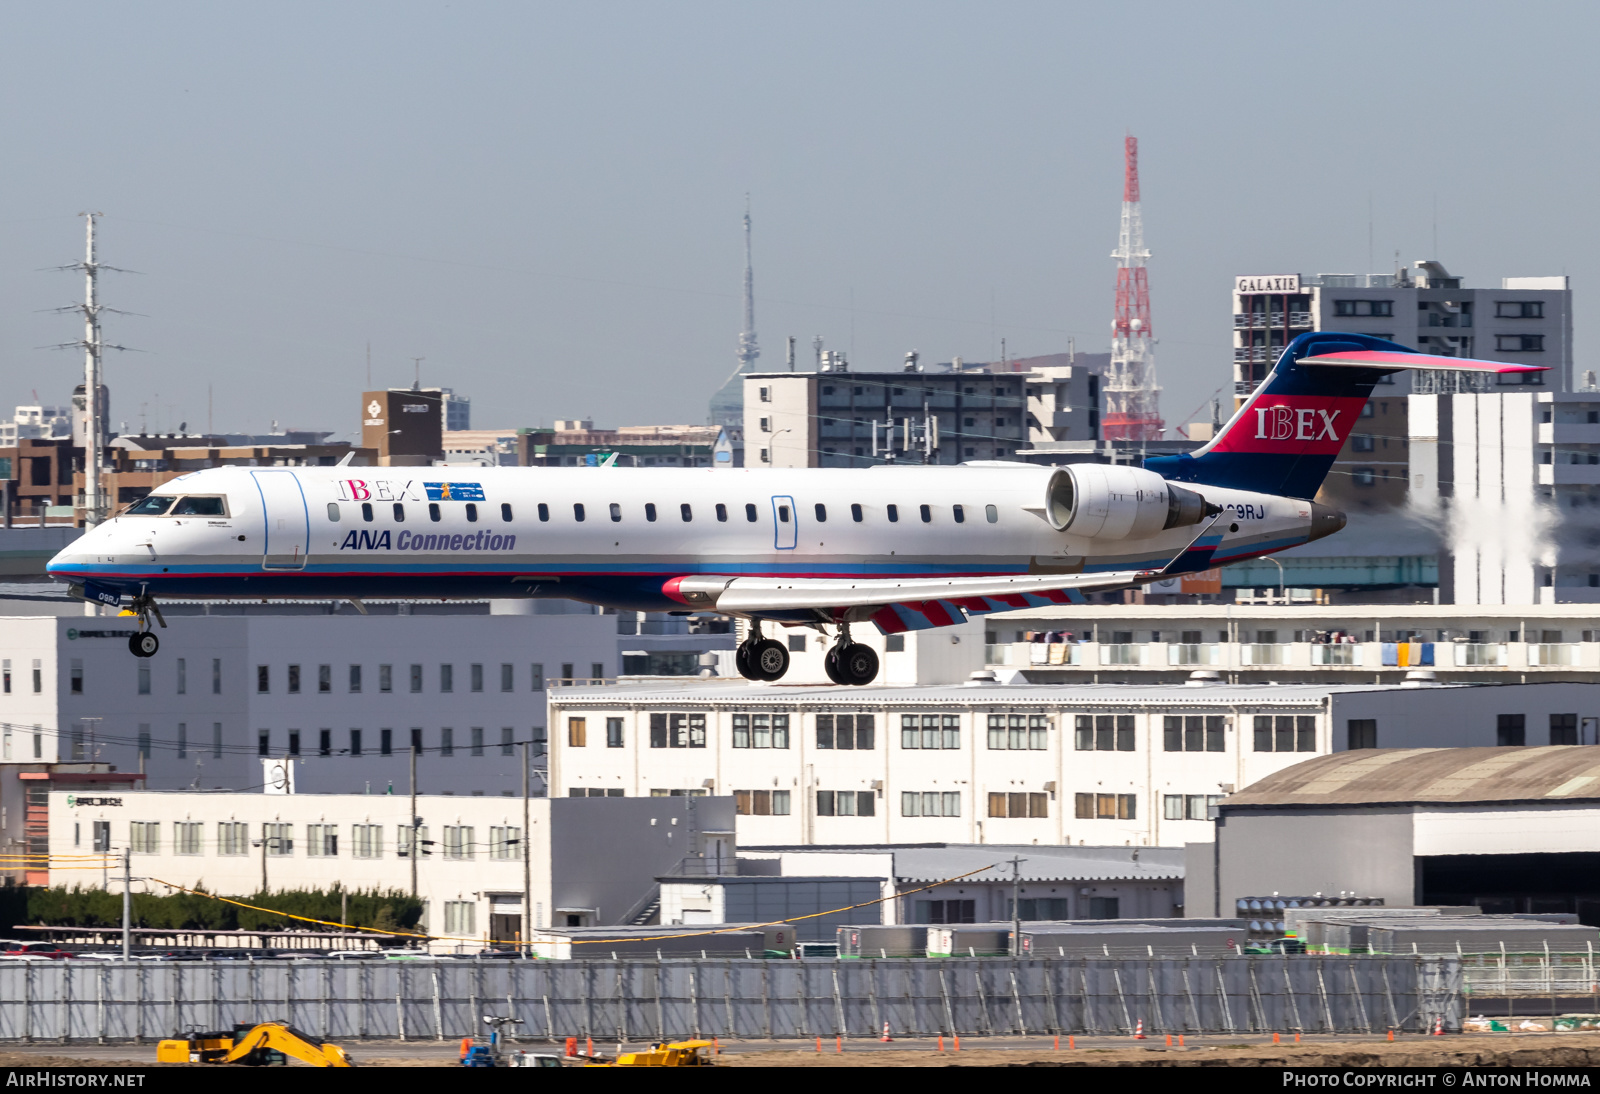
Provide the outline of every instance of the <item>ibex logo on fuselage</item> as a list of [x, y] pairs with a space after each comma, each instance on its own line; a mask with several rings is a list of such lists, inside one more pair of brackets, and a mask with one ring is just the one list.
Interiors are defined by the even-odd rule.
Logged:
[[1309, 408], [1293, 408], [1283, 405], [1254, 408], [1257, 419], [1256, 439], [1269, 440], [1287, 440], [1292, 439], [1306, 441], [1339, 440], [1334, 423], [1340, 412]]

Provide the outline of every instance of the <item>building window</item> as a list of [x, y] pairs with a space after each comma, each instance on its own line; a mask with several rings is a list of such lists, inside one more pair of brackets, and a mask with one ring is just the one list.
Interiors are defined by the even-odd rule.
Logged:
[[137, 693], [141, 695], [151, 695], [151, 676], [149, 664], [137, 664], [136, 681]]
[[976, 902], [972, 899], [948, 899], [944, 900], [915, 900], [915, 921], [919, 924], [937, 925], [942, 924], [967, 924], [976, 922]]
[[1165, 820], [1211, 820], [1216, 818], [1216, 807], [1221, 799], [1222, 795], [1163, 795], [1163, 816]]
[[875, 791], [824, 791], [818, 790], [816, 799], [818, 816], [874, 816], [876, 796]]
[[42, 662], [36, 658], [32, 663], [32, 692], [35, 694], [42, 694]]
[[358, 664], [352, 664], [348, 666], [348, 689], [350, 693], [360, 693], [362, 690], [362, 666]]
[[1075, 715], [1075, 750], [1134, 751], [1136, 746], [1135, 719], [1134, 715]]
[[992, 818], [1048, 818], [1048, 793], [1028, 793], [990, 792], [988, 796], [988, 816]]
[[270, 756], [270, 730], [263, 729], [258, 731], [258, 756], [265, 757]]
[[352, 858], [377, 859], [382, 857], [382, 826], [375, 824], [354, 824], [352, 828]]
[[606, 742], [608, 748], [620, 748], [625, 746], [623, 725], [624, 721], [621, 717], [607, 717], [606, 722]]
[[380, 729], [380, 755], [388, 756], [393, 754], [393, 730], [389, 728]]
[[586, 747], [586, 719], [573, 717], [568, 719], [568, 747]]
[[174, 822], [174, 853], [181, 855], [198, 855], [202, 853], [201, 845], [203, 824], [199, 822]]
[[537, 692], [545, 690], [544, 677], [544, 668], [542, 663], [533, 663], [531, 666], [531, 690]]
[[318, 666], [318, 694], [331, 694], [331, 665], [324, 664]]
[[902, 792], [902, 816], [909, 817], [960, 816], [960, 792]]
[[448, 859], [464, 860], [472, 858], [474, 854], [475, 830], [470, 826], [456, 826], [446, 825], [443, 830], [443, 856]]
[[444, 901], [444, 933], [449, 936], [461, 936], [470, 937], [475, 935], [475, 903], [471, 901]]
[[158, 854], [160, 850], [159, 822], [146, 822], [132, 821], [130, 825], [130, 847], [133, 853], [148, 854]]
[[500, 692], [507, 693], [514, 691], [514, 665], [507, 663], [500, 664]]
[[73, 659], [70, 663], [70, 693], [80, 695], [84, 693], [84, 673], [82, 659]]
[[306, 854], [311, 857], [336, 857], [338, 853], [338, 829], [336, 825], [326, 824], [308, 824]]
[[990, 714], [988, 718], [988, 748], [996, 750], [1042, 750], [1048, 748], [1048, 721], [1046, 715]]
[[1526, 716], [1522, 714], [1499, 714], [1497, 718], [1497, 746], [1523, 746], [1526, 742]]
[[905, 634], [893, 634], [885, 636], [884, 640], [884, 644], [885, 653], [893, 653], [904, 652], [905, 648]]
[[300, 732], [297, 728], [288, 730], [288, 755], [292, 756], [296, 756], [300, 755]]
[[1224, 717], [1219, 715], [1206, 716], [1164, 716], [1164, 752], [1197, 751], [1225, 752], [1224, 729]]
[[1578, 716], [1574, 713], [1568, 714], [1553, 714], [1549, 715], [1550, 729], [1550, 735], [1549, 744], [1554, 745], [1579, 745], [1578, 730]]
[[1374, 451], [1376, 447], [1374, 436], [1369, 434], [1357, 434], [1353, 433], [1350, 437], [1350, 447], [1352, 451], [1365, 453]]
[[870, 714], [818, 714], [816, 718], [817, 748], [822, 749], [853, 750], [872, 750], [875, 746], [875, 716]]
[[1334, 304], [1336, 317], [1393, 317], [1393, 300], [1335, 300]]
[[731, 716], [732, 732], [732, 748], [788, 749], [790, 745], [789, 738], [789, 716], [785, 714], [735, 714]]
[[1254, 752], [1313, 752], [1316, 748], [1316, 720], [1314, 716], [1280, 716], [1258, 715], [1254, 717]]
[[1540, 334], [1528, 335], [1502, 335], [1496, 335], [1496, 351], [1504, 353], [1535, 352], [1544, 352], [1544, 335]]
[[409, 689], [411, 693], [421, 693], [423, 690], [423, 666], [420, 664], [413, 664], [409, 666]]
[[352, 728], [349, 732], [349, 755], [354, 756], [360, 756], [362, 753], [362, 729]]
[[413, 847], [413, 838], [417, 848], [424, 857], [432, 853], [429, 849], [432, 845], [428, 826], [419, 826], [414, 830], [408, 825], [399, 825], [397, 829], [397, 858], [409, 858]]
[[219, 722], [213, 722], [212, 758], [220, 759], [223, 754], [223, 725]]
[[498, 826], [490, 826], [489, 859], [507, 860], [519, 857], [522, 831], [520, 827]]
[[960, 749], [960, 716], [956, 714], [903, 714], [901, 718], [902, 726], [902, 749]]
[[287, 667], [287, 693], [292, 694], [299, 694], [301, 690], [301, 666], [297, 664], [292, 664]]
[[737, 815], [771, 815], [786, 816], [791, 814], [791, 792], [786, 790], [736, 790], [734, 793]]
[[1543, 301], [1496, 301], [1496, 318], [1544, 318]]
[[243, 822], [220, 822], [218, 828], [217, 851], [219, 855], [230, 856], [243, 856], [249, 853], [248, 825]]
[[441, 664], [439, 675], [440, 687], [439, 689], [441, 693], [453, 693], [453, 664]]
[[452, 757], [454, 752], [453, 735], [453, 727], [442, 727], [440, 731], [440, 744], [439, 753], [441, 757]]
[[1134, 795], [1115, 795], [1087, 793], [1077, 793], [1075, 797], [1075, 815], [1077, 819], [1136, 819], [1136, 801]]
[[1349, 719], [1347, 723], [1347, 749], [1351, 750], [1364, 749], [1374, 749], [1378, 747], [1377, 736], [1377, 723], [1375, 719]]
[[212, 659], [212, 693], [219, 695], [222, 693], [222, 663], [221, 659]]
[[484, 755], [484, 727], [470, 727], [469, 732], [470, 756], [480, 757]]

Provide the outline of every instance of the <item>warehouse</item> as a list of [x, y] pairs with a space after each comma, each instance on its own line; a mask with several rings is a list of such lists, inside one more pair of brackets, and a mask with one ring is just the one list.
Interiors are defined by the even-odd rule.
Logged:
[[1321, 756], [1272, 774], [1220, 803], [1215, 843], [1188, 846], [1186, 889], [1189, 914], [1231, 912], [1239, 899], [1279, 893], [1345, 895], [1379, 899], [1390, 905], [1473, 905], [1489, 913], [1574, 913], [1583, 924], [1600, 925], [1600, 746], [1374, 749]]

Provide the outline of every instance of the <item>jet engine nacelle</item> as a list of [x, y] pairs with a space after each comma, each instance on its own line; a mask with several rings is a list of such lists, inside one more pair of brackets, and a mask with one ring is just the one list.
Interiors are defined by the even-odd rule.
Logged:
[[1210, 512], [1218, 511], [1199, 494], [1166, 481], [1159, 475], [1146, 469], [1120, 465], [1078, 464], [1059, 469], [1048, 483], [1046, 517], [1055, 529], [1092, 539], [1115, 540], [1143, 538], [1171, 528], [1197, 524]]

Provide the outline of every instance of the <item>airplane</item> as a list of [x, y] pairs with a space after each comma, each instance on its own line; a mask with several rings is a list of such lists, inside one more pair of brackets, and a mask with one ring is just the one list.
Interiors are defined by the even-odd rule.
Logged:
[[1381, 377], [1408, 369], [1520, 374], [1543, 367], [1430, 355], [1366, 335], [1316, 331], [1293, 339], [1263, 382], [1210, 442], [1191, 453], [1150, 457], [1141, 465], [987, 463], [857, 469], [648, 469], [398, 467], [212, 468], [178, 476], [96, 527], [51, 559], [47, 571], [83, 600], [131, 610], [139, 622], [128, 647], [139, 658], [157, 653], [160, 598], [368, 598], [565, 598], [622, 610], [717, 613], [749, 622], [735, 662], [747, 679], [777, 681], [789, 667], [788, 649], [763, 633], [763, 624], [835, 629], [825, 671], [839, 685], [865, 685], [878, 675], [878, 656], [850, 630], [871, 624], [887, 634], [952, 625], [978, 614], [1083, 601], [1086, 592], [1122, 589], [1284, 550], [1336, 533], [1345, 515], [1313, 499]]

